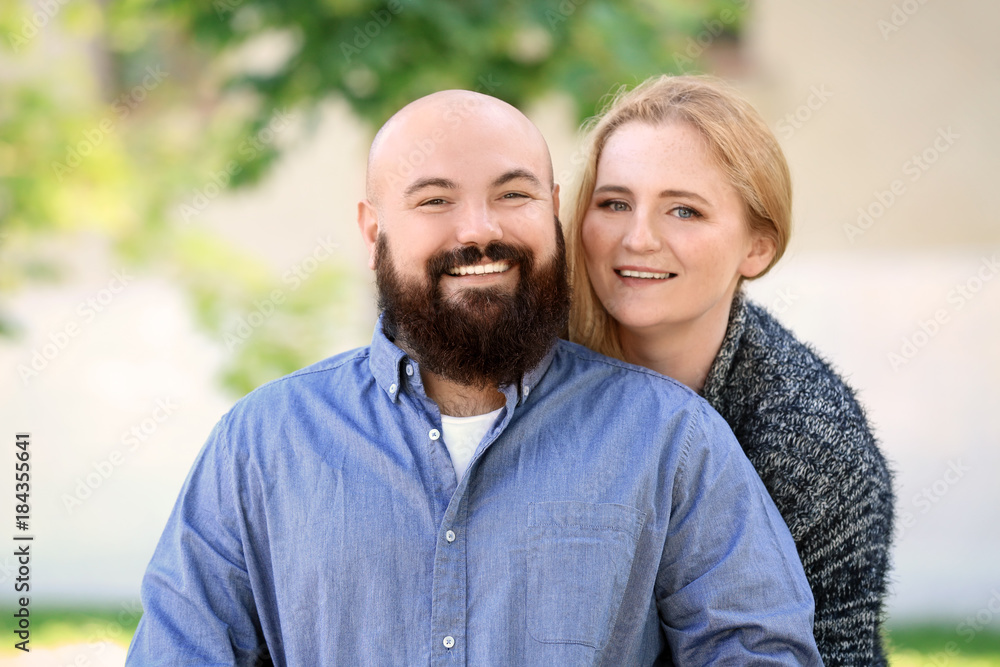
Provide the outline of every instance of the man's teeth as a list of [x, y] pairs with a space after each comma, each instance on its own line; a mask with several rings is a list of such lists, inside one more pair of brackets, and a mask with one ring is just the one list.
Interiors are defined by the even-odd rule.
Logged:
[[619, 273], [622, 277], [627, 277], [651, 279], [665, 279], [673, 274], [667, 273], [659, 273], [639, 271], [629, 270], [620, 270]]
[[446, 270], [450, 275], [459, 276], [479, 274], [501, 273], [507, 271], [510, 267], [510, 263], [501, 261], [483, 265], [455, 267]]

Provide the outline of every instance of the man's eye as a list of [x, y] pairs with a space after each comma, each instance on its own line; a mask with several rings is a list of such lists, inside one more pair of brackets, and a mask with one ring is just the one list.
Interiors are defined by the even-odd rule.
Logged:
[[508, 199], [529, 198], [526, 194], [518, 192], [512, 192], [506, 193], [502, 196], [502, 199]]
[[607, 209], [613, 212], [624, 212], [629, 210], [629, 206], [626, 202], [619, 200], [608, 200], [598, 204], [599, 208]]
[[421, 202], [420, 206], [435, 205], [441, 205], [446, 203], [446, 200], [439, 198], [434, 198]]

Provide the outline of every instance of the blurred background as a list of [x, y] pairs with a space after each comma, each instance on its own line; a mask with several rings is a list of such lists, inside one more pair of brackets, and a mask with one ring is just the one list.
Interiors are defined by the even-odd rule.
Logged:
[[[120, 664], [140, 613], [140, 579], [190, 464], [217, 419], [243, 394], [267, 380], [370, 340], [375, 314], [372, 282], [355, 221], [369, 142], [378, 126], [401, 105], [429, 91], [458, 87], [492, 94], [525, 109], [550, 141], [558, 181], [571, 188], [579, 161], [577, 128], [612, 88], [663, 72], [709, 72], [729, 79], [752, 100], [779, 137], [793, 170], [796, 226], [789, 252], [770, 276], [749, 286], [751, 294], [829, 359], [857, 390], [897, 477], [898, 520], [889, 611], [894, 665], [1000, 665], [1000, 387], [1000, 245], [998, 168], [1000, 91], [999, 5], [982, 0], [802, 0], [550, 0], [532, 3], [453, 3], [431, 0], [9, 0], [0, 5], [0, 436], [11, 466], [16, 432], [31, 432], [31, 655], [15, 651], [8, 619], [0, 664]], [[15, 607], [13, 545], [0, 556], [0, 609]], [[0, 487], [14, 522], [13, 474], [3, 473]]]

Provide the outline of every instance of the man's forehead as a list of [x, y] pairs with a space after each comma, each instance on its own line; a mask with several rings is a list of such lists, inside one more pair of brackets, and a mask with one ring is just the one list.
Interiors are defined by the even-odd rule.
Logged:
[[552, 185], [551, 167], [547, 154], [528, 150], [522, 145], [505, 150], [484, 142], [477, 146], [470, 146], [462, 141], [441, 143], [428, 150], [402, 150], [384, 154], [384, 165], [377, 178], [385, 196], [407, 197], [429, 187], [459, 191], [491, 189], [515, 182], [522, 187], [526, 186], [551, 189]]
[[472, 175], [489, 180], [499, 178], [509, 171], [520, 170], [531, 173], [536, 179], [552, 187], [551, 162], [544, 139], [531, 121], [513, 107], [495, 98], [467, 91], [446, 91], [417, 101], [403, 109], [382, 128], [373, 143], [369, 158], [369, 197], [375, 186], [387, 186], [400, 193], [418, 179], [440, 178], [458, 183]]

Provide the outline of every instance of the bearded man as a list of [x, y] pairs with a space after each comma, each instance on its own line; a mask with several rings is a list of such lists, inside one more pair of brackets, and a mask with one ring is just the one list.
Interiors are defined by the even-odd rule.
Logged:
[[820, 664], [812, 634], [812, 597], [787, 529], [723, 420], [696, 395], [662, 376], [601, 356], [557, 338], [566, 326], [570, 297], [549, 152], [539, 132], [520, 112], [497, 99], [465, 91], [443, 91], [408, 104], [380, 130], [370, 150], [366, 199], [359, 204], [358, 222], [375, 272], [381, 312], [370, 346], [333, 357], [253, 391], [222, 418], [195, 462], [142, 583], [144, 614], [129, 652], [128, 664], [425, 665], [485, 665]]

